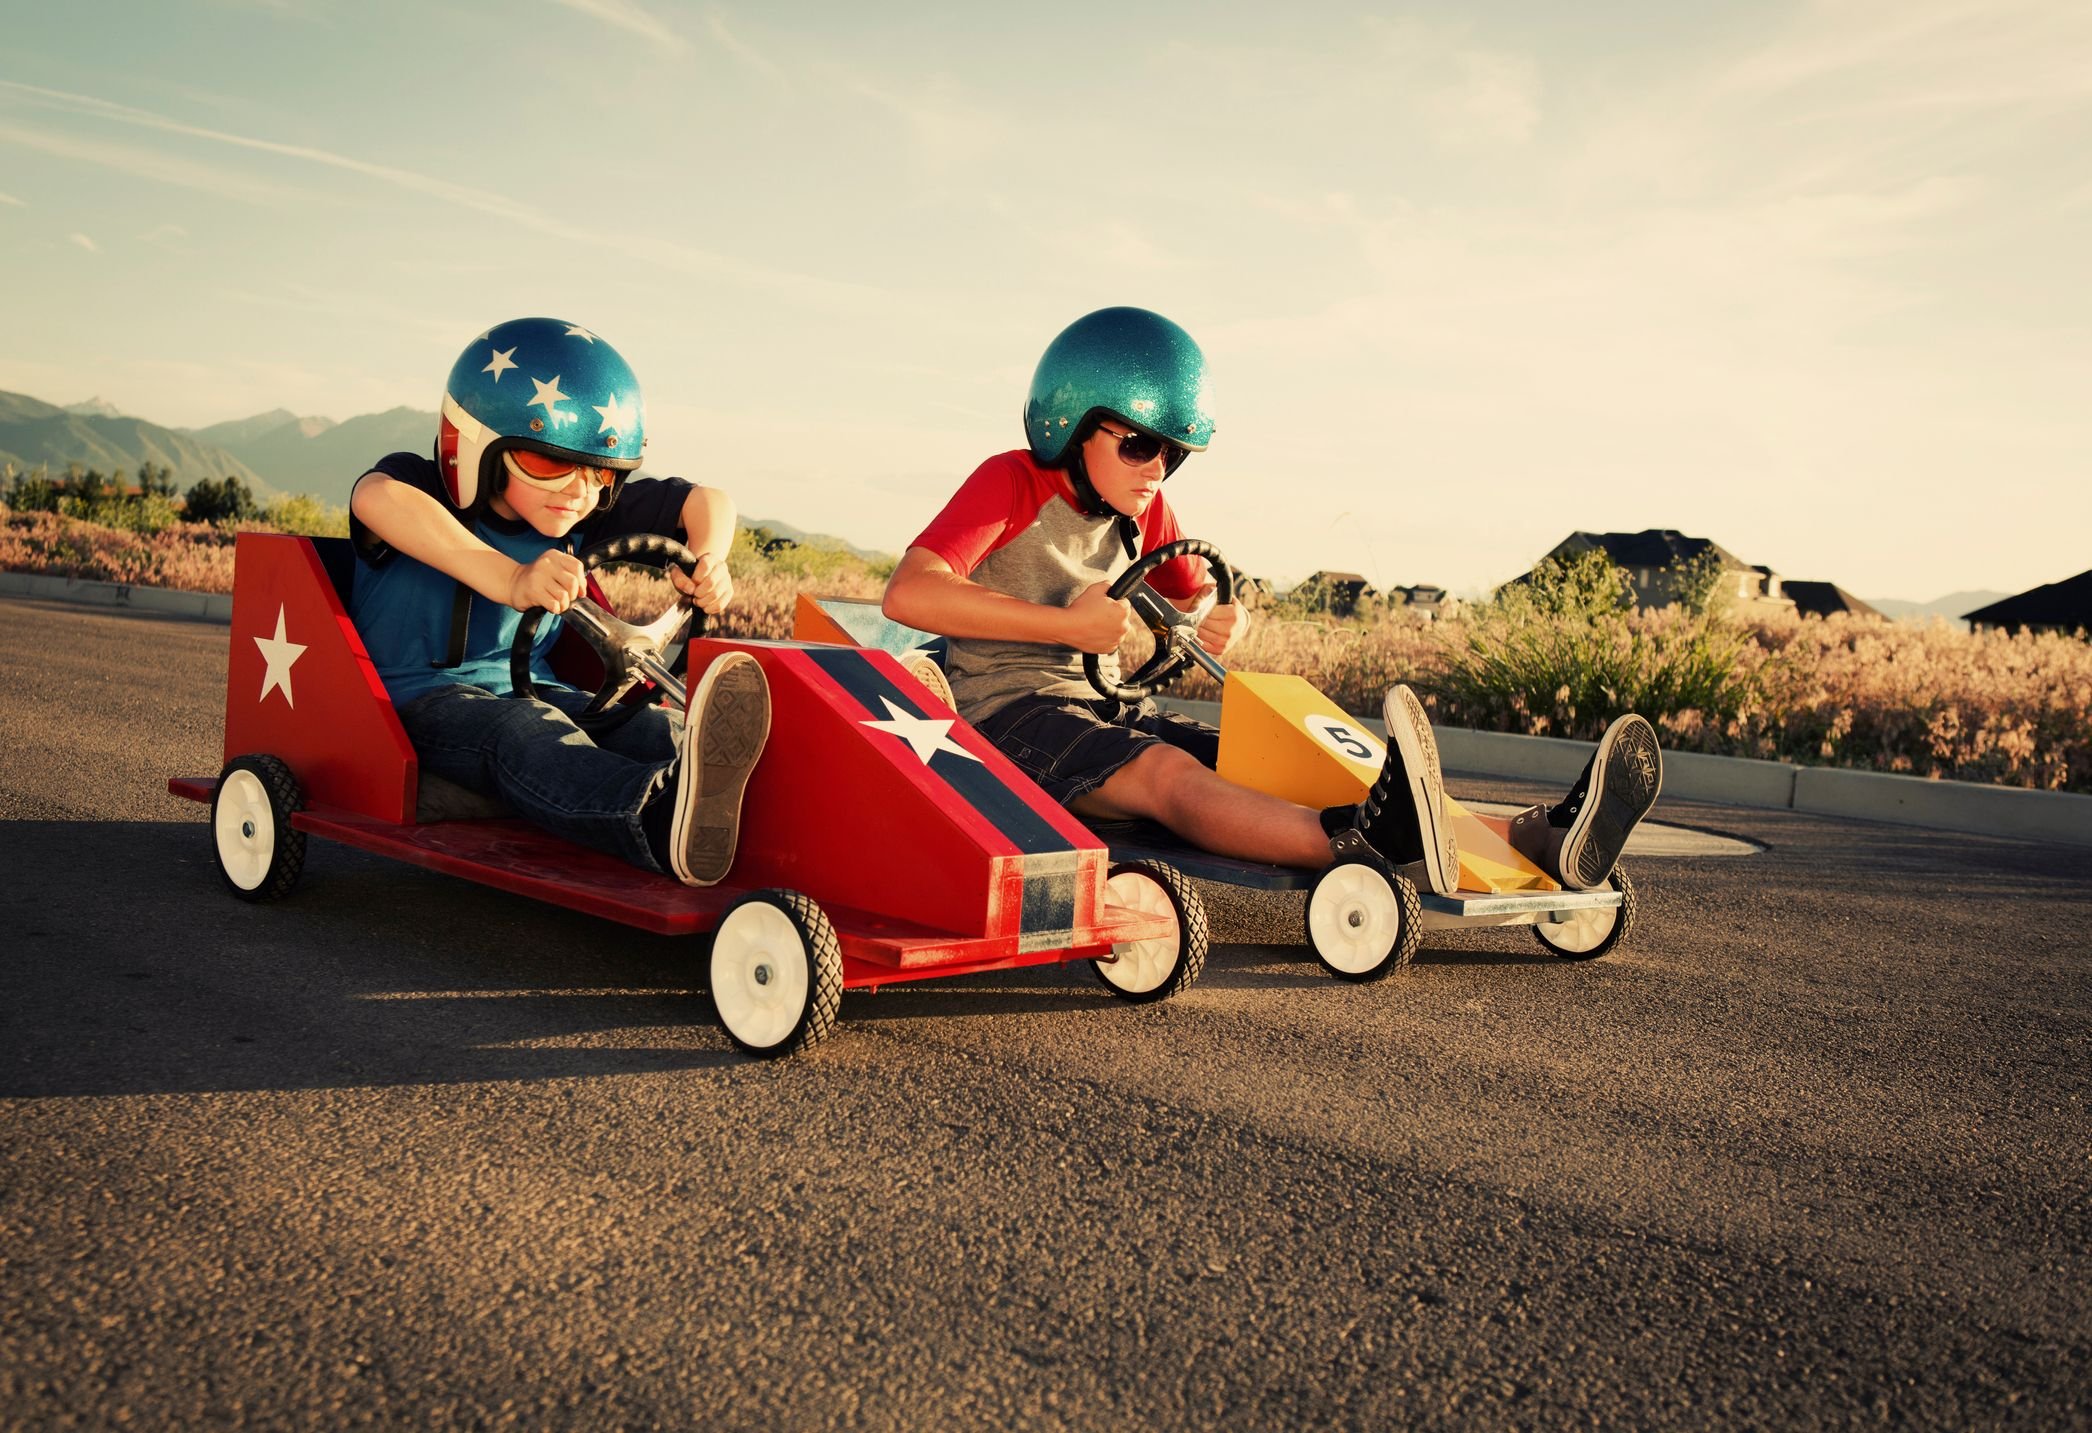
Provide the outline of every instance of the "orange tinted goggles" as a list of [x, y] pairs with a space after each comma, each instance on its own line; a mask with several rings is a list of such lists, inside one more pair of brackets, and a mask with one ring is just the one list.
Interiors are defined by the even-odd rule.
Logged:
[[511, 475], [535, 486], [552, 489], [564, 488], [579, 474], [589, 484], [608, 488], [621, 474], [611, 468], [584, 466], [566, 458], [556, 457], [526, 449], [509, 449], [502, 454]]

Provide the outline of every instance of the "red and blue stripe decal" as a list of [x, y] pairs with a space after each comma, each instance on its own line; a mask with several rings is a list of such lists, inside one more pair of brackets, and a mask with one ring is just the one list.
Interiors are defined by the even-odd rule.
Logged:
[[[1019, 949], [1024, 952], [1062, 947], [1073, 941], [1076, 892], [1082, 853], [1025, 798], [980, 760], [942, 751], [932, 753], [926, 768], [1021, 853], [1022, 897]], [[916, 683], [897, 683], [879, 670], [861, 649], [809, 645], [801, 650], [832, 682], [873, 720], [888, 719], [887, 704], [913, 717], [931, 717]], [[1050, 800], [1035, 791], [1034, 800]]]

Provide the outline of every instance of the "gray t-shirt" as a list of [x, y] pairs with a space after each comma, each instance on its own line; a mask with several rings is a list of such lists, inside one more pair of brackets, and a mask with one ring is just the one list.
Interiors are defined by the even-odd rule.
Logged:
[[[1131, 564], [1113, 516], [1089, 517], [1059, 500], [1046, 502], [1028, 527], [988, 555], [971, 573], [972, 580], [990, 589], [1044, 605], [1067, 607], [1092, 584], [1112, 581]], [[1067, 646], [977, 638], [950, 638], [945, 667], [961, 714], [976, 724], [1020, 696], [1035, 694], [1096, 700], [1100, 695], [1084, 675], [1082, 653]], [[1118, 659], [1114, 653], [1100, 659], [1106, 678], [1119, 679]]]

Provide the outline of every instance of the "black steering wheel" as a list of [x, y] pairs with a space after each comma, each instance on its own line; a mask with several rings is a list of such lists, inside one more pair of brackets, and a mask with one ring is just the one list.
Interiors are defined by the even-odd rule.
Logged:
[[1181, 611], [1144, 582], [1146, 575], [1165, 563], [1187, 555], [1206, 558], [1215, 581], [1214, 605], [1232, 604], [1234, 575], [1216, 547], [1203, 540], [1184, 538], [1143, 554], [1117, 578], [1106, 594], [1113, 600], [1128, 600], [1158, 641], [1155, 653], [1127, 680], [1115, 684], [1103, 676], [1100, 654], [1084, 653], [1083, 667], [1088, 681], [1101, 695], [1124, 702], [1137, 702], [1164, 688], [1204, 653], [1197, 646], [1196, 631], [1207, 607], [1191, 612]]
[[[705, 613], [679, 598], [648, 625], [626, 623], [584, 595], [563, 614], [570, 627], [586, 640], [604, 664], [605, 678], [576, 722], [599, 730], [628, 718], [637, 707], [610, 708], [643, 678], [655, 681], [679, 708], [684, 699], [681, 675], [689, 641], [705, 633]], [[644, 533], [614, 538], [593, 545], [579, 555], [585, 573], [613, 563], [628, 562], [663, 568], [672, 563], [691, 574], [698, 559], [685, 545], [663, 535]], [[540, 606], [523, 613], [511, 651], [511, 676], [514, 695], [528, 699], [536, 694], [529, 668], [536, 634], [546, 612]]]

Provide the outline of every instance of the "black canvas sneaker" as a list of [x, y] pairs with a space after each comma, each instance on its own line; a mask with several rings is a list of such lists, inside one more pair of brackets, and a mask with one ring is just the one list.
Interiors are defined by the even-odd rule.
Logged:
[[1420, 863], [1430, 889], [1443, 895], [1453, 892], [1459, 883], [1459, 859], [1452, 824], [1443, 807], [1443, 784], [1436, 742], [1423, 706], [1406, 684], [1389, 689], [1382, 707], [1388, 738], [1382, 769], [1364, 801], [1353, 808], [1351, 827], [1385, 860], [1398, 867]]

